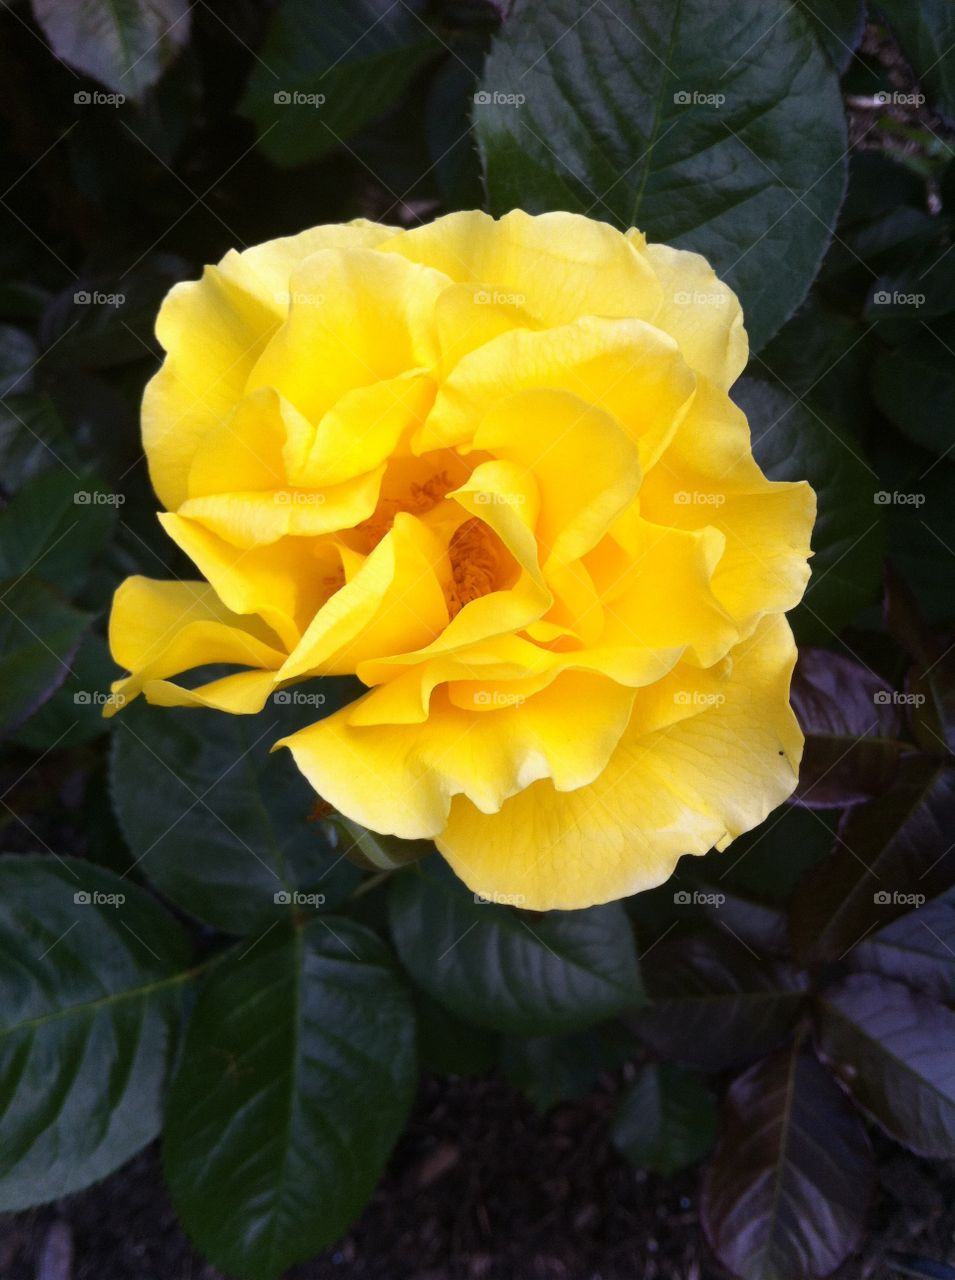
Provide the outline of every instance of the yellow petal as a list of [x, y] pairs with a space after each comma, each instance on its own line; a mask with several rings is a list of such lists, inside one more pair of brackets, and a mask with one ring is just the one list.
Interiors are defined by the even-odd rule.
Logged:
[[142, 417], [143, 439], [153, 485], [166, 508], [175, 510], [187, 495], [187, 480], [194, 453], [201, 440], [227, 418], [243, 394], [247, 379], [262, 351], [288, 311], [290, 273], [295, 265], [320, 249], [348, 245], [373, 244], [394, 234], [391, 229], [361, 221], [347, 225], [315, 227], [296, 236], [271, 241], [241, 253], [230, 251], [217, 266], [206, 267], [201, 280], [178, 283], [163, 301], [155, 331], [167, 355], [160, 371], [150, 381], [144, 395]]
[[567, 392], [541, 389], [519, 392], [493, 404], [481, 422], [474, 440], [475, 447], [525, 467], [534, 475], [541, 501], [535, 526], [540, 558], [545, 563], [551, 557], [564, 561], [580, 558], [598, 542], [612, 522], [637, 495], [641, 477], [639, 453], [632, 438], [610, 414]]
[[[724, 390], [728, 390], [742, 372], [748, 360], [748, 339], [744, 328], [742, 311], [735, 293], [719, 279], [707, 260], [700, 255], [661, 244], [645, 245], [646, 259], [651, 265], [662, 288], [662, 302], [652, 318], [654, 323], [677, 340], [688, 365]], [[630, 231], [628, 237], [641, 234]]]
[[371, 552], [355, 575], [331, 598], [316, 617], [282, 668], [281, 679], [286, 680], [309, 674], [352, 674], [362, 662], [421, 647], [440, 633], [449, 619], [445, 595], [436, 570], [444, 558], [444, 549], [433, 533], [418, 519], [400, 511], [391, 529]]
[[290, 315], [262, 353], [249, 377], [247, 391], [270, 385], [311, 421], [316, 422], [348, 392], [417, 369], [435, 369], [439, 359], [434, 318], [435, 299], [449, 281], [441, 274], [395, 256], [371, 250], [358, 249], [346, 251], [327, 250], [312, 255], [292, 273]]
[[438, 847], [460, 876], [475, 892], [520, 895], [526, 907], [537, 910], [580, 908], [636, 893], [666, 881], [682, 854], [701, 854], [756, 826], [794, 791], [803, 740], [788, 701], [789, 683], [796, 650], [785, 618], [764, 618], [751, 637], [734, 650], [733, 674], [724, 684], [725, 700], [656, 733], [625, 732], [606, 769], [589, 785], [563, 795], [544, 779], [506, 800], [499, 813], [485, 814], [464, 796], [454, 799], [447, 828], [437, 837]]
[[623, 234], [607, 224], [579, 215], [559, 211], [536, 216], [517, 209], [496, 220], [479, 211], [456, 212], [384, 242], [378, 248], [436, 268], [456, 282], [481, 286], [477, 305], [518, 305], [546, 325], [561, 325], [582, 315], [649, 318], [659, 305], [662, 293], [651, 266]]
[[806, 482], [769, 482], [752, 458], [749, 428], [745, 415], [713, 384], [701, 383], [688, 415], [656, 468], [645, 478], [641, 491], [641, 511], [651, 520], [689, 530], [715, 527], [726, 539], [725, 549], [712, 579], [713, 592], [745, 636], [767, 612], [782, 612], [795, 606], [802, 597], [809, 578], [810, 539], [816, 511], [815, 495]]
[[110, 713], [139, 694], [144, 685], [198, 667], [215, 664], [232, 664], [268, 669], [268, 681], [285, 658], [274, 635], [256, 618], [243, 618], [229, 612], [207, 584], [198, 582], [162, 582], [137, 576], [127, 579], [115, 593], [109, 626], [110, 647], [115, 660], [132, 674], [112, 685], [117, 700], [110, 708]]
[[[491, 714], [460, 709], [438, 694], [433, 698], [429, 718], [425, 724], [355, 727], [345, 710], [286, 738], [276, 745], [289, 747], [299, 768], [322, 797], [347, 816], [372, 829], [409, 838], [433, 837], [443, 830], [453, 795], [464, 794], [482, 811], [495, 812], [506, 799], [541, 778], [552, 779], [551, 787], [560, 791], [585, 785], [600, 773], [627, 723], [633, 694], [596, 675], [569, 674], [522, 705], [505, 706]], [[568, 718], [574, 725], [574, 735], [567, 734]]]
[[288, 653], [293, 650], [320, 606], [340, 584], [341, 556], [334, 544], [314, 544], [308, 539], [285, 539], [271, 545], [244, 549], [234, 546], [195, 521], [170, 513], [159, 517], [166, 532], [193, 561], [227, 607], [236, 614], [257, 615], [276, 633]]
[[143, 691], [148, 703], [169, 707], [203, 707], [235, 714], [257, 714], [263, 709], [276, 687], [274, 672], [249, 671], [232, 674], [192, 689], [186, 689], [165, 680], [149, 680], [144, 683]]
[[641, 320], [588, 318], [536, 333], [519, 329], [506, 332], [464, 357], [442, 386], [416, 447], [419, 451], [470, 444], [490, 404], [516, 392], [533, 389], [568, 392], [614, 416], [637, 443], [642, 467], [649, 468], [673, 435], [693, 393], [695, 381], [674, 340]]

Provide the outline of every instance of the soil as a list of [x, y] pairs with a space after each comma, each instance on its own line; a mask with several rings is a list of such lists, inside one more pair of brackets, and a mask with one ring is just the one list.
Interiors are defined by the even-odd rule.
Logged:
[[[723, 1280], [724, 1271], [710, 1258], [697, 1221], [698, 1173], [694, 1169], [666, 1180], [634, 1170], [615, 1153], [606, 1137], [617, 1085], [609, 1079], [587, 1098], [540, 1115], [504, 1080], [491, 1078], [424, 1080], [415, 1114], [370, 1205], [352, 1231], [332, 1249], [289, 1271], [287, 1280], [561, 1280]], [[95, 1188], [40, 1209], [0, 1218], [0, 1276], [5, 1280], [221, 1280], [222, 1274], [200, 1258], [181, 1231], [161, 1181], [157, 1149], [152, 1148]], [[860, 1254], [839, 1271], [837, 1280], [898, 1280], [886, 1259], [903, 1253], [955, 1264], [955, 1166], [923, 1163], [886, 1143], [882, 1151], [880, 1186], [870, 1216], [871, 1230]]]

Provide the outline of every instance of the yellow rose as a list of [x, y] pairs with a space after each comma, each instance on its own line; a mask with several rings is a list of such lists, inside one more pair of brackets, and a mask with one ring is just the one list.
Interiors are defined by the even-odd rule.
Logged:
[[[466, 884], [487, 895], [519, 895], [531, 909], [575, 908], [631, 894], [666, 880], [680, 855], [720, 848], [761, 821], [794, 790], [803, 741], [787, 699], [795, 648], [785, 616], [806, 587], [815, 495], [805, 483], [769, 483], [752, 458], [747, 420], [726, 394], [748, 358], [739, 304], [702, 258], [577, 215], [514, 212], [497, 221], [479, 212], [453, 214], [408, 232], [362, 221], [318, 228], [236, 253], [167, 295], [156, 328], [167, 358], [145, 392], [142, 433], [164, 527], [206, 581], [127, 580], [116, 594], [109, 633], [115, 659], [132, 673], [113, 688], [127, 699], [142, 691], [152, 703], [257, 713], [276, 689], [317, 675], [354, 673], [370, 690], [350, 706], [282, 741], [318, 793], [339, 811], [374, 831], [433, 840]], [[189, 691], [169, 677], [210, 663], [246, 668]]]

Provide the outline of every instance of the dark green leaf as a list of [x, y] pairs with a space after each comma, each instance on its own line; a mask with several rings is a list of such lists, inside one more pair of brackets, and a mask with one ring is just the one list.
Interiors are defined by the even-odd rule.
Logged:
[[879, 479], [865, 459], [860, 443], [771, 383], [746, 378], [736, 385], [733, 396], [749, 416], [755, 458], [771, 480], [808, 480], [817, 494], [818, 514], [812, 537], [812, 576], [803, 602], [790, 617], [801, 643], [828, 640], [879, 594], [884, 541], [878, 493]]
[[[188, 39], [192, 6], [185, 0], [75, 0], [67, 5], [55, 0], [32, 0], [34, 14], [56, 56], [77, 70], [99, 81], [113, 91], [136, 100], [161, 76], [162, 71]], [[73, 99], [78, 105], [94, 111], [98, 104], [92, 94], [77, 88], [87, 96]]]
[[421, 0], [390, 4], [385, 0], [328, 0], [319, 7], [310, 0], [283, 0], [276, 12], [240, 107], [257, 125], [260, 149], [276, 164], [297, 165], [324, 155], [380, 116], [397, 101], [422, 63], [439, 51], [442, 46], [420, 16]]
[[716, 1131], [716, 1109], [713, 1097], [696, 1077], [678, 1068], [666, 1065], [648, 1064], [641, 1068], [636, 1081], [623, 1097], [613, 1124], [612, 1134], [614, 1145], [634, 1166], [668, 1176], [701, 1159], [710, 1150]]
[[791, 927], [795, 953], [806, 960], [835, 960], [843, 958], [873, 927], [882, 927], [955, 883], [955, 851], [951, 846], [951, 834], [955, 821], [955, 770], [925, 757], [912, 757], [904, 761], [895, 785], [882, 797], [848, 811], [840, 825], [836, 845], [830, 857], [808, 873], [797, 890], [791, 906]]
[[902, 981], [944, 1003], [955, 1003], [955, 906], [945, 901], [936, 901], [898, 918], [884, 928], [868, 936], [848, 954], [847, 961], [852, 970], [880, 974], [885, 977]]
[[169, 1098], [164, 1150], [166, 1177], [186, 1229], [215, 1264], [241, 1280], [273, 1280], [289, 1266], [337, 1240], [362, 1209], [406, 1119], [415, 1088], [414, 1017], [412, 1002], [394, 974], [386, 948], [373, 933], [344, 918], [315, 918], [302, 928], [276, 928], [215, 969], [198, 1000]]
[[463, 1020], [417, 987], [413, 992], [417, 1015], [419, 1055], [423, 1069], [443, 1075], [470, 1075], [484, 1073], [493, 1069], [498, 1059], [499, 1037], [494, 1033]]
[[[913, 441], [939, 455], [948, 454], [955, 444], [955, 430], [952, 425], [951, 405], [955, 399], [955, 357], [951, 348], [955, 340], [955, 323], [948, 321], [944, 323], [920, 324], [911, 338], [874, 362], [872, 368], [872, 390], [878, 407]], [[925, 494], [919, 494], [920, 506], [925, 502]]]
[[140, 889], [111, 873], [75, 859], [4, 856], [0, 866], [0, 1210], [20, 1209], [71, 1193], [107, 1175], [155, 1137], [160, 1129], [164, 1075], [178, 1031], [182, 988], [190, 980], [188, 942], [174, 921]]
[[931, 632], [922, 618], [914, 595], [890, 565], [886, 573], [885, 613], [887, 626], [900, 645], [910, 656], [915, 664], [909, 678], [910, 700], [910, 717], [917, 742], [929, 755], [955, 751], [955, 651]]
[[860, 1106], [892, 1136], [921, 1155], [951, 1159], [955, 1154], [955, 1018], [955, 1013], [905, 985], [875, 975], [855, 974], [825, 992], [818, 1007], [818, 1036], [821, 1053], [834, 1066]]
[[32, 368], [37, 358], [37, 349], [33, 338], [25, 331], [9, 325], [0, 325], [0, 397], [26, 393], [32, 390]]
[[545, 1112], [561, 1102], [580, 1098], [590, 1092], [602, 1074], [618, 1069], [632, 1055], [634, 1048], [633, 1038], [620, 1023], [610, 1022], [562, 1036], [507, 1038], [501, 1044], [501, 1068], [510, 1082], [521, 1090], [539, 1112]]
[[270, 754], [270, 748], [287, 727], [275, 706], [255, 717], [229, 716], [214, 711], [153, 708], [138, 702], [120, 712], [114, 734], [110, 782], [119, 823], [143, 871], [163, 892], [190, 913], [231, 933], [246, 934], [297, 911], [339, 905], [358, 881], [359, 872], [331, 850], [318, 825], [308, 820], [315, 796], [284, 755]]
[[668, 938], [651, 949], [644, 966], [650, 1005], [629, 1018], [636, 1033], [663, 1057], [705, 1070], [720, 1070], [765, 1053], [776, 1047], [790, 1032], [804, 1006], [804, 981], [794, 970], [752, 952], [739, 938], [711, 934]]
[[45, 585], [29, 577], [9, 583], [0, 583], [0, 731], [7, 731], [25, 719], [48, 699], [70, 674], [72, 659], [91, 618], [66, 604]]
[[94, 559], [106, 543], [114, 526], [119, 498], [89, 476], [56, 467], [33, 478], [20, 489], [0, 515], [0, 577], [14, 577], [32, 572], [72, 596], [78, 593]]
[[392, 929], [401, 959], [417, 983], [435, 999], [471, 1021], [514, 1035], [557, 1033], [597, 1023], [643, 1000], [631, 927], [620, 904], [531, 917], [495, 902], [488, 902], [464, 887], [442, 860], [436, 859], [394, 877], [390, 900]]
[[16, 492], [26, 480], [57, 465], [78, 470], [79, 463], [73, 443], [69, 438], [51, 401], [44, 395], [10, 395], [0, 405], [0, 488], [8, 493]]
[[862, 0], [800, 0], [807, 16], [814, 25], [818, 38], [838, 69], [843, 72], [849, 64], [861, 40], [865, 21], [865, 6]]
[[704, 1181], [700, 1216], [708, 1239], [720, 1261], [742, 1280], [810, 1280], [832, 1273], [860, 1241], [874, 1178], [872, 1155], [866, 1131], [839, 1088], [810, 1052], [793, 1046], [758, 1062], [734, 1082], [728, 1093], [719, 1144]]
[[407, 840], [371, 831], [343, 815], [335, 814], [326, 820], [333, 836], [332, 846], [340, 856], [347, 858], [354, 864], [365, 869], [387, 871], [399, 869], [434, 852], [434, 842], [423, 840]]
[[810, 808], [832, 808], [857, 803], [885, 792], [894, 777], [903, 747], [904, 730], [899, 698], [895, 691], [871, 670], [857, 662], [826, 650], [809, 648], [801, 649], [791, 689], [791, 701], [806, 739], [797, 794], [798, 801]]
[[845, 126], [836, 73], [801, 9], [779, 0], [685, 0], [677, 6], [662, 0], [609, 0], [582, 11], [575, 0], [539, 5], [519, 1], [488, 56], [475, 118], [493, 211], [566, 209], [588, 213], [624, 227], [639, 225], [651, 238], [703, 253], [740, 294], [752, 343], [758, 350], [804, 298], [826, 247], [845, 187]]
[[828, 855], [832, 847], [835, 819], [787, 804], [779, 808], [754, 830], [739, 837], [726, 852], [710, 852], [699, 864], [700, 872], [714, 888], [783, 904], [787, 902], [802, 875]]
[[106, 640], [92, 630], [84, 635], [71, 662], [71, 668], [63, 683], [41, 707], [13, 732], [14, 742], [40, 752], [55, 745], [58, 750], [90, 741], [104, 734], [113, 723], [103, 717], [105, 694], [115, 670]]
[[955, 10], [948, 0], [885, 0], [878, 0], [878, 7], [889, 21], [916, 75], [935, 106], [951, 120], [955, 120]]

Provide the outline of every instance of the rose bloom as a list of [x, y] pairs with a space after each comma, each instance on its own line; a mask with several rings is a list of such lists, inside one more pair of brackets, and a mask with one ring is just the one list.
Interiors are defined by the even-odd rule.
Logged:
[[[166, 297], [156, 330], [167, 357], [145, 391], [142, 435], [164, 529], [198, 568], [198, 581], [127, 580], [116, 594], [109, 631], [114, 657], [132, 673], [113, 687], [123, 698], [255, 714], [279, 688], [320, 675], [354, 674], [369, 690], [347, 707], [281, 741], [320, 796], [347, 817], [377, 832], [432, 840], [462, 879], [481, 894], [516, 896], [532, 909], [585, 907], [661, 884], [680, 856], [728, 846], [793, 792], [803, 741], [787, 697], [796, 648], [784, 614], [804, 593], [815, 497], [806, 483], [769, 483], [752, 457], [747, 419], [728, 397], [749, 350], [738, 301], [702, 258], [577, 215], [513, 212], [497, 221], [479, 212], [456, 213], [410, 231], [364, 222], [319, 227], [227, 256]], [[194, 688], [169, 678], [214, 663], [241, 668]]]

